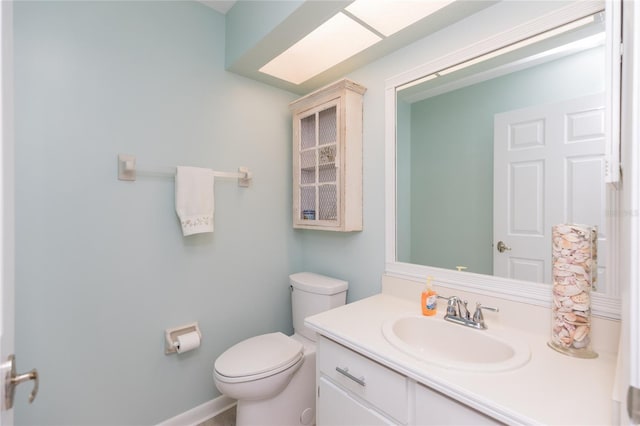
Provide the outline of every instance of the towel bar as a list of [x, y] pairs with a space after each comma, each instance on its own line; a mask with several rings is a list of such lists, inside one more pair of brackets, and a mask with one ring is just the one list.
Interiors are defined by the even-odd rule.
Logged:
[[[130, 155], [118, 154], [118, 179], [126, 181], [135, 181], [138, 174], [155, 176], [160, 175], [167, 175], [176, 176], [176, 166], [159, 166], [152, 169], [141, 169], [137, 167], [135, 156]], [[251, 171], [246, 167], [239, 167], [238, 172], [231, 172], [213, 171], [215, 177], [230, 178], [238, 178], [238, 186], [243, 187], [250, 187], [253, 177]]]

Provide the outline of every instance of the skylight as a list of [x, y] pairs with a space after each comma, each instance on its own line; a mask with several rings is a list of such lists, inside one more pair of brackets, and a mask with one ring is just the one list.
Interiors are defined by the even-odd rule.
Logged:
[[380, 37], [344, 14], [340, 12], [317, 28], [281, 54], [262, 67], [259, 71], [298, 85], [380, 41]]
[[300, 84], [353, 56], [393, 34], [411, 25], [451, 3], [456, 0], [433, 0], [423, 1], [391, 0], [356, 0], [343, 10], [324, 23], [278, 56], [263, 66], [259, 71], [294, 84]]
[[422, 1], [390, 0], [356, 0], [344, 9], [382, 34], [387, 37], [432, 14], [455, 1], [453, 0], [436, 0]]

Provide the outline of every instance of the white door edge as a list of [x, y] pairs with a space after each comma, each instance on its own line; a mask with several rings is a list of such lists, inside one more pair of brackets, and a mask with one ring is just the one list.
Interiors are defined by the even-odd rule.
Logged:
[[[0, 175], [0, 321], [0, 362], [2, 366], [0, 370], [0, 401], [4, 401], [5, 360], [14, 352], [14, 260], [15, 256], [14, 247], [14, 135], [13, 124], [14, 120], [13, 109], [13, 1], [0, 1], [0, 46], [1, 56], [0, 79]], [[13, 409], [0, 411], [0, 425], [5, 426], [13, 425]]]

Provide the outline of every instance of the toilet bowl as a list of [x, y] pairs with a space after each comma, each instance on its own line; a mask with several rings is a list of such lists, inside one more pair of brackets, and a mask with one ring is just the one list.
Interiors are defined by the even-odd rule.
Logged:
[[226, 351], [216, 360], [214, 368], [214, 379], [219, 390], [226, 395], [235, 399], [255, 400], [269, 398], [281, 392], [287, 386], [294, 374], [304, 362], [303, 344], [281, 333], [277, 332], [258, 336], [245, 340], [233, 346]]
[[236, 426], [259, 425], [275, 425], [282, 426], [311, 425], [315, 423], [315, 362], [316, 356], [315, 333], [303, 325], [304, 318], [309, 316], [345, 304], [348, 282], [310, 273], [298, 273], [290, 276], [294, 330], [294, 335], [288, 336], [279, 332], [260, 335], [244, 340], [229, 348], [216, 359], [213, 374], [215, 384], [219, 391], [228, 396], [237, 400], [236, 419]]

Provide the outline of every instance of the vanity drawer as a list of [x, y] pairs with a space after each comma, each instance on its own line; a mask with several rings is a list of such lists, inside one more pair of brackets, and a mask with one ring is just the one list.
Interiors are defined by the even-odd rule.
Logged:
[[354, 395], [366, 401], [378, 409], [402, 423], [406, 424], [408, 420], [408, 385], [405, 377], [382, 365], [326, 338], [319, 336], [317, 344], [317, 367], [320, 374], [327, 377], [340, 386]]

